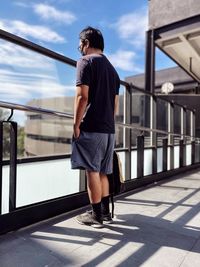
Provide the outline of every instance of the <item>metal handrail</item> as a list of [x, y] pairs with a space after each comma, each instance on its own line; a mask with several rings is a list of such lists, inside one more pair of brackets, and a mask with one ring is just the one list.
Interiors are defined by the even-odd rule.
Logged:
[[[23, 38], [8, 32], [4, 30], [0, 29], [0, 38], [16, 44], [20, 46], [36, 52], [49, 57], [51, 58], [67, 64], [74, 67], [76, 66], [76, 60], [74, 60], [61, 54], [55, 52], [49, 49], [36, 44]], [[159, 98], [163, 99], [159, 96], [155, 96], [152, 92], [146, 91], [144, 89], [137, 86], [133, 84], [129, 84], [128, 82], [121, 80], [120, 79], [120, 84], [131, 90], [136, 90], [140, 92], [153, 97]], [[172, 101], [165, 99], [166, 102], [175, 103]], [[176, 103], [176, 105], [178, 105], [184, 108], [185, 107], [181, 105]], [[194, 111], [188, 108], [186, 108], [189, 110]]]
[[57, 116], [60, 117], [73, 119], [73, 115], [68, 113], [56, 111], [57, 110], [50, 110], [42, 108], [29, 106], [27, 105], [18, 104], [12, 103], [1, 101], [0, 102], [0, 107], [15, 110], [13, 109], [29, 112], [34, 112], [41, 113], [49, 115]]
[[[11, 109], [12, 111], [14, 110], [18, 110], [22, 111], [39, 113], [60, 117], [67, 119], [73, 119], [73, 114], [51, 110], [46, 109], [42, 108], [34, 107], [26, 105], [10, 103], [8, 102], [0, 101], [0, 107], [3, 108]], [[116, 125], [119, 126], [130, 129], [139, 130], [139, 131], [148, 132], [160, 133], [160, 134], [176, 136], [181, 137], [187, 136], [183, 134], [179, 134], [171, 132], [161, 130], [145, 127], [132, 124], [116, 122]], [[189, 136], [189, 137], [197, 139], [195, 136]]]

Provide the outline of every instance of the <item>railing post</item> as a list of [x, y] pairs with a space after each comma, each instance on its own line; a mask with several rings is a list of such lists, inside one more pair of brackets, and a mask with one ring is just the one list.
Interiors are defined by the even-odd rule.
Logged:
[[[168, 104], [168, 132], [173, 133], [174, 133], [174, 106], [173, 102], [169, 103]], [[172, 169], [174, 169], [174, 138], [173, 134], [169, 134], [168, 137], [169, 152], [170, 158], [169, 167], [170, 171]]]
[[[125, 128], [124, 131], [124, 142], [125, 148], [128, 148], [128, 152], [126, 149], [125, 154], [125, 167], [126, 165], [125, 172], [125, 178], [126, 180], [131, 179], [131, 156], [132, 150], [131, 133], [132, 129], [129, 129]], [[124, 123], [129, 124], [131, 124], [132, 110], [132, 87], [128, 86], [126, 86], [124, 97]]]
[[12, 121], [10, 121], [10, 175], [9, 194], [9, 211], [11, 211], [15, 210], [16, 206], [16, 169], [17, 161], [17, 123]]
[[[152, 131], [150, 134], [150, 139], [151, 145], [153, 149], [152, 156], [152, 174], [158, 173], [157, 172], [157, 133]], [[150, 128], [152, 129], [156, 129], [157, 117], [157, 100], [155, 96], [151, 96], [151, 103], [150, 108], [151, 106], [150, 115]]]
[[137, 178], [143, 177], [144, 175], [144, 136], [137, 136]]
[[2, 182], [3, 180], [2, 175], [2, 171], [3, 165], [2, 167], [3, 157], [3, 123], [4, 122], [0, 121], [0, 215], [2, 212]]
[[186, 158], [185, 152], [186, 152], [184, 140], [182, 140], [184, 139], [180, 140], [180, 167], [181, 167], [185, 166]]
[[163, 171], [167, 171], [167, 159], [168, 145], [168, 139], [166, 138], [162, 140], [163, 145], [162, 143], [163, 149]]
[[191, 118], [190, 122], [191, 128], [190, 126], [191, 130], [190, 132], [191, 138], [191, 148], [192, 146], [191, 153], [191, 164], [195, 164], [196, 158], [195, 142], [195, 111], [194, 109], [191, 113]]

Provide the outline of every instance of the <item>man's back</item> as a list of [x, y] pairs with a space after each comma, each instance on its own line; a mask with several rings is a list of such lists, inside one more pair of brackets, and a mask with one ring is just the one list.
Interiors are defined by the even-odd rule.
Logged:
[[78, 71], [77, 80], [77, 86], [82, 84], [89, 85], [89, 94], [87, 111], [85, 116], [81, 125], [81, 129], [85, 131], [91, 132], [114, 133], [114, 113], [115, 97], [119, 92], [120, 81], [117, 73], [113, 66], [103, 54], [91, 54], [81, 58], [78, 62], [77, 67]]

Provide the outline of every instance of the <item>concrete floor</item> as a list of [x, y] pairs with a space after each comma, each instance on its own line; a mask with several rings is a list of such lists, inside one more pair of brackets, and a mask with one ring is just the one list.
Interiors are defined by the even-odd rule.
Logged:
[[200, 169], [174, 177], [173, 179], [144, 188], [142, 191], [132, 192], [119, 197], [116, 201], [115, 214], [116, 214], [115, 223], [100, 229], [80, 225], [74, 220], [74, 216], [85, 209], [65, 214], [44, 222], [1, 236], [0, 237], [0, 267], [46, 267], [81, 266], [93, 266], [111, 267], [115, 266], [148, 267], [200, 267]]

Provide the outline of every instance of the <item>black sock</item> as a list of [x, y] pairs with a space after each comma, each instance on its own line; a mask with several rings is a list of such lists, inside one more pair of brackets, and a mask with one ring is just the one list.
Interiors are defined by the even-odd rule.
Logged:
[[109, 214], [110, 210], [109, 208], [109, 204], [110, 196], [109, 195], [107, 196], [102, 198], [101, 205], [102, 214]]
[[100, 219], [102, 214], [101, 211], [101, 202], [97, 203], [91, 204], [92, 205], [92, 209], [94, 214], [97, 219]]

